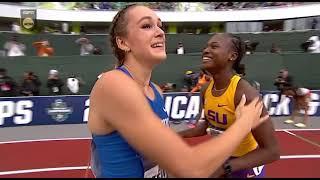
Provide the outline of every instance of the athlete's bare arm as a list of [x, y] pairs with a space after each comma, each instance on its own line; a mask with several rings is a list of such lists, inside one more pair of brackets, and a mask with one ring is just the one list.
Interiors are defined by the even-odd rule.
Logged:
[[[270, 163], [280, 158], [280, 153], [278, 143], [275, 136], [275, 132], [273, 124], [270, 117], [266, 121], [261, 124], [256, 128], [252, 130], [252, 133], [259, 146], [256, 150], [252, 151], [245, 155], [241, 157], [231, 160], [231, 165], [234, 171], [247, 168], [251, 168]], [[242, 94], [245, 94], [247, 98], [247, 103], [251, 102], [254, 98], [260, 96], [258, 91], [253, 87], [245, 80], [241, 79], [237, 87], [235, 99], [235, 103], [236, 107], [239, 104]], [[264, 106], [261, 116], [269, 114]]]
[[[258, 98], [250, 104], [244, 107], [245, 99], [244, 97], [241, 106], [237, 111], [239, 115], [237, 121], [224, 134], [217, 138], [212, 139], [193, 147], [190, 146], [185, 142], [171, 129], [162, 124], [160, 120], [152, 110], [138, 85], [129, 77], [119, 71], [114, 70], [104, 74], [96, 83], [92, 91], [90, 98], [91, 104], [89, 116], [89, 122], [98, 121], [98, 118], [104, 121], [107, 126], [111, 129], [117, 130], [134, 148], [148, 158], [155, 161], [163, 168], [176, 177], [207, 177], [211, 174], [228, 158], [252, 127], [256, 127], [259, 123], [263, 122], [266, 118], [262, 118], [258, 121], [262, 108], [262, 103], [258, 103]], [[94, 124], [88, 128], [94, 133]]]
[[210, 82], [208, 82], [202, 86], [201, 89], [200, 94], [200, 98], [199, 111], [196, 117], [197, 121], [197, 122], [195, 125], [195, 127], [191, 128], [178, 132], [178, 133], [181, 137], [188, 138], [200, 136], [202, 136], [206, 134], [206, 130], [208, 127], [208, 123], [205, 119], [204, 121], [200, 120], [201, 118], [202, 113], [203, 109], [204, 101], [204, 95], [208, 87]]

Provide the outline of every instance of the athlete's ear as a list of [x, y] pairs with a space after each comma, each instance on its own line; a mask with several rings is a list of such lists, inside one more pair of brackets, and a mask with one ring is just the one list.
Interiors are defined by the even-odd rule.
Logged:
[[236, 52], [232, 52], [229, 56], [229, 60], [231, 61], [235, 61], [237, 59], [238, 55], [238, 53]]
[[126, 40], [121, 37], [117, 36], [116, 38], [116, 42], [118, 47], [119, 48], [124, 51], [126, 52], [130, 52], [131, 49], [129, 48], [127, 43]]

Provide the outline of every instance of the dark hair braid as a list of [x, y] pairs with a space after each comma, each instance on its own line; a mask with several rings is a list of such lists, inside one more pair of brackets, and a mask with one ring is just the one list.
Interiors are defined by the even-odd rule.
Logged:
[[238, 73], [241, 73], [241, 70], [240, 63], [245, 53], [245, 45], [243, 41], [242, 42], [241, 38], [232, 34], [228, 34], [231, 39], [232, 44], [234, 49], [237, 54], [237, 57], [233, 65], [233, 69]]
[[117, 59], [118, 59], [117, 66], [122, 66], [124, 62], [125, 54], [125, 52], [119, 48], [116, 41], [116, 37], [119, 36], [123, 36], [127, 34], [126, 27], [128, 23], [127, 18], [126, 20], [125, 16], [128, 10], [132, 7], [138, 5], [136, 4], [130, 4], [128, 5], [119, 11], [117, 13], [114, 17], [112, 23], [110, 30], [110, 38], [111, 46], [113, 50], [113, 52]]

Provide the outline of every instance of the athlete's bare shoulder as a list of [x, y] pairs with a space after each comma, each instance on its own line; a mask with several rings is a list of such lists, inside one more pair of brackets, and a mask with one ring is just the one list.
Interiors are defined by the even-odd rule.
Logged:
[[259, 92], [246, 80], [242, 78], [241, 78], [238, 83], [236, 90], [235, 97], [235, 105], [237, 106], [240, 101], [243, 94], [245, 94], [248, 103], [256, 97], [259, 96]]
[[[103, 81], [103, 82], [107, 83], [110, 80], [118, 80], [119, 78], [121, 79], [123, 77], [128, 76], [126, 75], [121, 71], [115, 69], [113, 70], [112, 70], [102, 73], [100, 77], [97, 82], [99, 81]], [[105, 82], [106, 80], [107, 82]]]
[[117, 70], [112, 70], [102, 74], [102, 76], [98, 79], [91, 92], [90, 97], [90, 112], [96, 116], [100, 119], [104, 119], [108, 123], [112, 124], [117, 118], [116, 117], [121, 113], [121, 117], [125, 115], [129, 117], [129, 115], [133, 113], [137, 113], [141, 109], [135, 109], [134, 104], [142, 104], [146, 101], [143, 93], [136, 82], [129, 76], [121, 71]]
[[92, 90], [90, 95], [90, 99], [93, 103], [98, 102], [100, 102], [97, 104], [103, 104], [112, 103], [112, 100], [116, 98], [116, 99], [121, 98], [126, 94], [131, 94], [127, 92], [136, 93], [139, 91], [139, 88], [135, 82], [129, 76], [122, 72], [118, 70], [112, 70], [102, 74], [101, 76], [96, 82]]
[[106, 107], [111, 105], [109, 104], [112, 103], [113, 99], [111, 98], [115, 97], [120, 96], [114, 93], [118, 92], [120, 92], [116, 90], [114, 91], [110, 91], [113, 89], [119, 89], [118, 85], [116, 85], [116, 81], [121, 81], [122, 77], [121, 73], [120, 75], [116, 70], [111, 70], [100, 75], [93, 88], [90, 95], [90, 105], [88, 123], [88, 127], [92, 133], [97, 134], [107, 134], [113, 131], [114, 129], [110, 124], [107, 119], [105, 115], [105, 113], [110, 113]]
[[113, 88], [118, 88], [118, 86], [123, 87], [121, 88], [126, 88], [126, 85], [123, 85], [129, 81], [133, 81], [130, 77], [121, 71], [115, 69], [113, 70], [112, 70], [102, 73], [100, 77], [96, 82], [94, 86], [92, 91], [97, 90], [103, 88], [101, 89], [108, 88], [106, 89]]

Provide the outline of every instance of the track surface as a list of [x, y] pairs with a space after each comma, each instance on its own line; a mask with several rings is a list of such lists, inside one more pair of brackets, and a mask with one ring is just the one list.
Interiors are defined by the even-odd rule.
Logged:
[[[0, 178], [10, 177], [15, 178], [21, 177], [25, 178], [30, 177], [64, 177], [68, 178], [77, 177], [84, 177], [88, 166], [89, 152], [90, 134], [85, 124], [64, 124], [66, 125], [30, 126], [25, 126], [0, 129]], [[320, 177], [320, 117], [310, 117], [310, 126], [306, 129], [298, 129], [291, 124], [285, 124], [282, 122], [289, 117], [272, 117], [273, 124], [277, 130], [276, 135], [281, 148], [281, 160], [267, 165], [266, 173], [267, 177], [282, 177], [287, 178], [291, 177], [295, 178], [304, 177], [311, 178]], [[191, 144], [197, 144], [209, 138], [205, 136], [185, 140]], [[189, 127], [184, 123], [179, 124], [172, 124], [172, 128], [177, 132]], [[88, 177], [93, 177], [89, 169]]]
[[[0, 178], [16, 178], [21, 177], [25, 178], [56, 177], [64, 177], [68, 178], [77, 177], [84, 177], [88, 163], [89, 157], [89, 148], [90, 138], [73, 138], [69, 139], [49, 140], [6, 142], [0, 142], [0, 157], [1, 161], [0, 166]], [[281, 130], [276, 132], [281, 148], [281, 159], [274, 163], [267, 165], [266, 177], [307, 177], [311, 178], [320, 177], [320, 173], [319, 169], [320, 165], [320, 130], [311, 130], [293, 131]], [[202, 137], [186, 139], [187, 142], [191, 144], [196, 144], [206, 140], [207, 136]], [[92, 175], [89, 170], [89, 177], [92, 177]]]

